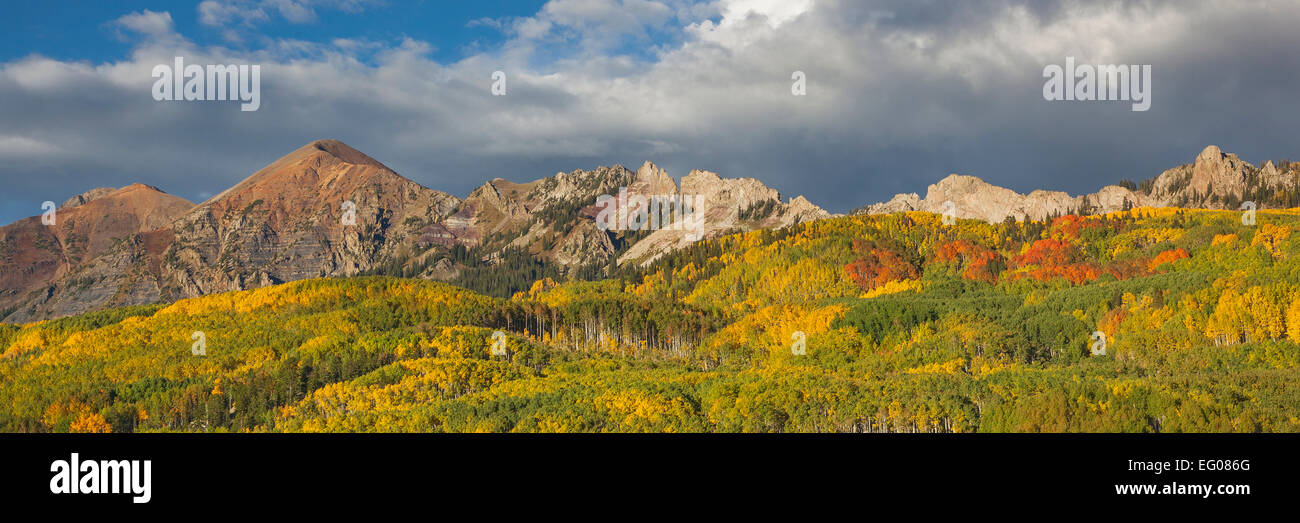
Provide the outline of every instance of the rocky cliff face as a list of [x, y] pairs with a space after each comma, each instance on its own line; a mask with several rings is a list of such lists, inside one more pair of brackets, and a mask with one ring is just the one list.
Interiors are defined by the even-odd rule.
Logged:
[[424, 242], [435, 242], [438, 231], [431, 227], [451, 213], [460, 200], [448, 194], [425, 188], [399, 175], [377, 161], [340, 142], [325, 139], [300, 148], [198, 207], [170, 226], [174, 241], [167, 254], [166, 277], [182, 296], [193, 296], [315, 277], [356, 275]]
[[600, 194], [617, 193], [620, 187], [639, 187], [636, 174], [620, 166], [598, 168], [592, 171], [578, 170], [524, 183], [515, 183], [500, 178], [492, 180], [474, 190], [444, 223], [454, 241], [468, 248], [473, 248], [483, 261], [493, 264], [505, 249], [522, 249], [530, 254], [567, 267], [606, 262], [616, 250], [610, 238], [595, 229], [592, 207]]
[[468, 266], [500, 264], [513, 249], [563, 269], [608, 266], [622, 249], [629, 253], [620, 260], [647, 261], [690, 243], [669, 231], [608, 231], [596, 226], [600, 196], [696, 194], [704, 205], [700, 237], [713, 237], [730, 230], [783, 226], [828, 215], [802, 197], [783, 204], [778, 193], [754, 179], [724, 179], [706, 171], [694, 171], [684, 179], [682, 191], [664, 170], [648, 161], [634, 172], [620, 166], [572, 171], [522, 184], [493, 178], [462, 200], [408, 180], [372, 158], [340, 142], [323, 139], [303, 146], [198, 206], [139, 184], [118, 190], [96, 189], [70, 198], [58, 212], [59, 227], [42, 226], [37, 216], [0, 229], [0, 291], [0, 319], [21, 322], [77, 314], [106, 307], [141, 304], [257, 287], [306, 278], [353, 275], [371, 270], [393, 270], [426, 278], [453, 279]]
[[68, 208], [78, 206], [113, 193], [118, 189], [110, 188], [95, 188], [79, 195], [74, 196], [65, 201], [59, 208]]
[[687, 231], [649, 227], [642, 230], [600, 230], [596, 221], [602, 209], [596, 204], [602, 195], [616, 199], [608, 211], [625, 221], [637, 208], [618, 199], [623, 191], [628, 197], [672, 197], [691, 196], [702, 205], [702, 221], [695, 238], [712, 238], [727, 231], [783, 226], [830, 215], [801, 197], [783, 204], [778, 193], [754, 179], [724, 179], [708, 171], [693, 171], [683, 179], [681, 190], [662, 168], [648, 161], [633, 172], [621, 166], [601, 167], [593, 171], [578, 170], [520, 185], [496, 178], [473, 192], [446, 223], [450, 233], [465, 245], [488, 251], [487, 262], [503, 248], [519, 248], [568, 268], [609, 262], [621, 245], [627, 249], [616, 263], [644, 263], [691, 243]]
[[1189, 206], [1213, 208], [1231, 207], [1230, 203], [1235, 203], [1247, 199], [1253, 188], [1295, 188], [1295, 176], [1281, 171], [1270, 161], [1258, 168], [1242, 160], [1235, 154], [1225, 153], [1216, 146], [1209, 146], [1200, 153], [1194, 163], [1169, 169], [1155, 178], [1149, 194], [1162, 206]]
[[[24, 321], [75, 314], [100, 308], [163, 301], [218, 292], [247, 289], [303, 278], [352, 275], [381, 263], [421, 240], [429, 225], [443, 219], [460, 202], [455, 197], [422, 187], [400, 176], [378, 162], [340, 142], [327, 140], [310, 143], [264, 168], [237, 185], [197, 206], [140, 205], [126, 228], [101, 214], [75, 211], [114, 205], [120, 198], [103, 196], [76, 207], [68, 220], [84, 220], [88, 227], [118, 231], [111, 246], [90, 242], [91, 247], [103, 247], [83, 263], [53, 277], [46, 291], [25, 303], [5, 320]], [[133, 185], [121, 191], [145, 190]]]
[[1024, 194], [989, 184], [976, 177], [953, 174], [928, 187], [925, 199], [914, 193], [896, 195], [891, 201], [868, 206], [857, 213], [874, 214], [914, 211], [941, 213], [949, 211], [959, 218], [972, 218], [996, 223], [1012, 217], [1017, 220], [1043, 219], [1049, 216], [1076, 213], [1105, 213], [1133, 207], [1167, 207], [1234, 208], [1255, 189], [1295, 189], [1295, 174], [1281, 172], [1271, 161], [1259, 168], [1241, 160], [1234, 154], [1225, 154], [1216, 146], [1209, 146], [1198, 155], [1194, 163], [1169, 169], [1143, 185], [1132, 189], [1118, 186], [1107, 186], [1095, 193], [1073, 197], [1063, 192], [1039, 190]]
[[[830, 217], [829, 213], [800, 196], [785, 202], [777, 191], [752, 178], [725, 179], [710, 171], [694, 170], [682, 179], [681, 191], [655, 193], [672, 194], [693, 199], [699, 217], [693, 227], [685, 229], [665, 228], [655, 230], [632, 246], [619, 259], [620, 264], [632, 263], [644, 265], [676, 249], [685, 247], [700, 239], [712, 238], [734, 231], [745, 231], [763, 228], [783, 228], [797, 223]], [[661, 189], [676, 188], [665, 186]]]
[[[141, 183], [118, 189], [96, 189], [70, 199], [53, 214], [54, 225], [46, 225], [38, 215], [0, 228], [0, 319], [12, 315], [17, 322], [39, 316], [35, 311], [62, 288], [88, 289], [92, 282], [75, 276], [106, 254], [134, 241], [134, 237], [164, 227], [193, 207], [192, 203]], [[77, 305], [69, 310], [90, 310], [94, 305]]]
[[1072, 213], [1091, 204], [1102, 210], [1120, 210], [1127, 200], [1131, 206], [1143, 206], [1147, 199], [1132, 191], [1118, 186], [1108, 186], [1098, 193], [1074, 198], [1063, 192], [1036, 190], [1026, 195], [1004, 188], [992, 185], [976, 177], [953, 174], [929, 186], [924, 200], [914, 193], [896, 195], [891, 201], [869, 206], [862, 212], [869, 214], [916, 211], [939, 213], [949, 212], [960, 218], [973, 218], [997, 223], [1011, 217], [1017, 220], [1033, 219], [1040, 220], [1050, 215], [1059, 215]]

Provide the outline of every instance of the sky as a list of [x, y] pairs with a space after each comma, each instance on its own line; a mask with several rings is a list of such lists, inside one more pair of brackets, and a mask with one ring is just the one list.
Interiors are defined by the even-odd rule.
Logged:
[[[1300, 0], [1036, 1], [994, 0], [564, 0], [536, 1], [206, 0], [199, 2], [6, 2], [0, 20], [0, 224], [41, 213], [42, 201], [59, 202], [91, 188], [146, 183], [198, 203], [313, 139], [341, 139], [418, 183], [462, 197], [491, 178], [527, 181], [577, 169], [654, 161], [678, 179], [694, 168], [759, 179], [788, 197], [802, 195], [833, 212], [843, 212], [905, 192], [920, 192], [949, 173], [969, 174], [1023, 192], [1044, 188], [1082, 194], [1125, 179], [1141, 180], [1193, 159], [1205, 146], [1215, 144], [1253, 163], [1300, 157], [1296, 128], [1300, 121]], [[153, 68], [180, 55], [189, 64], [249, 64], [261, 67], [261, 104], [257, 111], [240, 111], [238, 102], [174, 102], [153, 100]], [[1133, 112], [1130, 102], [1044, 100], [1044, 67], [1064, 64], [1067, 56], [1082, 64], [1151, 65], [1151, 109]], [[495, 71], [506, 74], [506, 96], [492, 95]], [[793, 72], [804, 72], [805, 96], [792, 94]]]

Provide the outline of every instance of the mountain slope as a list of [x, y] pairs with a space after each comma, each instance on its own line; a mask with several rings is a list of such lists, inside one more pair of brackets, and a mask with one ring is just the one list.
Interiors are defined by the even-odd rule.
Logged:
[[[52, 286], [55, 282], [80, 271], [82, 267], [136, 235], [164, 227], [193, 207], [193, 203], [142, 184], [134, 184], [119, 189], [99, 188], [71, 198], [55, 211], [55, 225], [44, 225], [40, 216], [31, 217], [0, 228], [0, 320], [17, 307], [32, 300], [46, 299], [56, 290]], [[82, 280], [68, 284], [82, 286], [87, 283]], [[74, 308], [69, 313], [87, 310]], [[18, 319], [31, 316], [19, 313]]]
[[[377, 161], [338, 141], [323, 140], [310, 143], [267, 166], [238, 184], [198, 206], [185, 205], [186, 212], [169, 214], [158, 211], [146, 213], [133, 233], [69, 272], [51, 275], [56, 281], [45, 294], [23, 304], [7, 321], [25, 321], [74, 314], [108, 306], [133, 305], [257, 287], [306, 278], [357, 274], [425, 240], [428, 226], [448, 214], [458, 202], [455, 197], [423, 187], [400, 176]], [[116, 200], [106, 195], [80, 207], [106, 206]], [[353, 219], [345, 225], [345, 215]]]
[[564, 173], [522, 184], [499, 178], [486, 182], [463, 200], [409, 181], [371, 157], [337, 140], [317, 140], [297, 149], [201, 204], [141, 199], [160, 191], [138, 185], [115, 191], [97, 189], [69, 199], [72, 211], [66, 215], [68, 234], [40, 229], [38, 217], [8, 227], [14, 269], [2, 278], [5, 321], [22, 322], [81, 313], [105, 307], [142, 304], [260, 287], [302, 279], [375, 273], [447, 280], [500, 294], [517, 292], [542, 275], [595, 277], [607, 273], [617, 262], [648, 261], [690, 244], [674, 231], [606, 231], [597, 226], [598, 200], [605, 195], [656, 196], [694, 194], [701, 199], [706, 220], [698, 236], [708, 239], [730, 231], [783, 226], [828, 215], [802, 198], [783, 204], [778, 193], [754, 179], [725, 180], [712, 173], [696, 170], [684, 179], [682, 191], [663, 169], [647, 161], [635, 173], [619, 165]]
[[311, 143], [274, 162], [237, 185], [202, 204], [170, 226], [176, 240], [169, 255], [175, 258], [173, 277], [182, 297], [241, 289], [313, 277], [354, 275], [422, 242], [432, 242], [427, 226], [444, 218], [460, 201], [453, 196], [418, 185], [340, 141], [322, 140]]
[[600, 167], [592, 171], [578, 170], [520, 184], [496, 178], [472, 192], [452, 216], [443, 222], [450, 234], [467, 247], [477, 247], [484, 260], [491, 262], [499, 259], [505, 249], [521, 249], [567, 269], [608, 264], [618, 253], [617, 264], [644, 263], [691, 244], [686, 231], [664, 228], [656, 230], [601, 230], [595, 222], [601, 210], [597, 203], [602, 195], [614, 199], [608, 211], [623, 216], [635, 211], [631, 204], [621, 208], [618, 199], [624, 190], [627, 198], [689, 196], [699, 203], [703, 218], [694, 240], [716, 237], [727, 232], [760, 228], [777, 228], [808, 220], [829, 217], [828, 213], [800, 197], [784, 204], [778, 192], [751, 178], [724, 179], [709, 171], [693, 171], [683, 179], [681, 190], [664, 169], [648, 161], [633, 172], [621, 166]]
[[989, 184], [976, 177], [953, 174], [928, 187], [925, 199], [914, 193], [899, 194], [887, 202], [871, 205], [859, 210], [854, 214], [878, 214], [913, 211], [939, 213], [950, 212], [958, 218], [972, 218], [992, 222], [1013, 218], [1017, 220], [1038, 219], [1069, 214], [1107, 213], [1134, 207], [1182, 207], [1236, 210], [1242, 201], [1254, 201], [1261, 207], [1290, 207], [1296, 202], [1276, 201], [1277, 197], [1294, 198], [1300, 167], [1289, 164], [1281, 170], [1271, 161], [1258, 168], [1211, 145], [1199, 154], [1194, 163], [1172, 168], [1141, 184], [1127, 183], [1128, 187], [1114, 185], [1105, 187], [1095, 193], [1073, 197], [1064, 192], [1036, 190], [1026, 195]]
[[620, 264], [648, 264], [668, 253], [688, 246], [700, 239], [714, 238], [726, 233], [759, 229], [779, 229], [798, 223], [831, 217], [829, 213], [800, 196], [784, 202], [777, 191], [752, 178], [724, 179], [711, 171], [693, 170], [684, 178], [678, 196], [691, 196], [702, 218], [694, 231], [664, 228], [653, 232], [630, 248], [619, 260]]

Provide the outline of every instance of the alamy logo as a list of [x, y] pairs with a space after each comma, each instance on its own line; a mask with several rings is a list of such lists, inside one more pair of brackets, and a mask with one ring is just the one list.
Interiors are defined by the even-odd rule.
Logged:
[[56, 494], [134, 494], [133, 503], [148, 503], [151, 498], [151, 460], [90, 460], [80, 461], [78, 453], [72, 453], [69, 460], [56, 460], [50, 464], [50, 472], [54, 473], [49, 486], [51, 493]]
[[156, 65], [152, 71], [152, 78], [159, 78], [153, 85], [152, 90], [153, 100], [161, 101], [241, 101], [240, 110], [248, 112], [259, 110], [260, 104], [260, 65], [207, 65], [206, 67], [198, 65], [185, 66], [183, 57], [175, 57], [174, 67], [163, 64]]
[[791, 350], [792, 355], [801, 356], [807, 354], [806, 335], [803, 331], [797, 331], [791, 334], [792, 343]]
[[493, 341], [490, 352], [492, 356], [507, 356], [507, 337], [503, 331], [498, 330], [493, 333], [491, 337]]
[[1064, 67], [1055, 64], [1047, 65], [1043, 71], [1043, 77], [1047, 79], [1043, 88], [1043, 99], [1050, 101], [1133, 101], [1131, 111], [1146, 111], [1150, 108], [1152, 91], [1151, 65], [1100, 65], [1094, 66], [1086, 64], [1075, 66], [1075, 57], [1066, 57]]
[[955, 203], [949, 200], [943, 203], [942, 208], [942, 214], [941, 221], [943, 225], [948, 226], [956, 225], [957, 213]]
[[494, 96], [507, 96], [507, 75], [502, 71], [494, 71], [492, 74], [492, 79], [493, 81], [490, 88], [491, 94]]
[[41, 221], [43, 225], [52, 226], [57, 224], [57, 216], [56, 214], [57, 208], [53, 201], [45, 201], [42, 205], [43, 214], [41, 216]]
[[352, 200], [347, 200], [341, 206], [342, 213], [341, 220], [341, 224], [344, 226], [356, 226], [356, 216], [357, 206]]
[[607, 194], [597, 197], [596, 205], [599, 210], [596, 219], [597, 227], [603, 231], [681, 230], [687, 232], [686, 237], [687, 241], [698, 241], [702, 234], [701, 228], [703, 221], [702, 198], [692, 195], [653, 195], [649, 196], [638, 194], [629, 195], [626, 187], [621, 187], [617, 198]]
[[1093, 342], [1090, 346], [1090, 351], [1092, 356], [1106, 356], [1107, 340], [1105, 333], [1101, 331], [1094, 331], [1091, 336]]
[[195, 356], [206, 356], [206, 336], [204, 332], [200, 331], [193, 331], [191, 338], [194, 342], [191, 347], [191, 353]]

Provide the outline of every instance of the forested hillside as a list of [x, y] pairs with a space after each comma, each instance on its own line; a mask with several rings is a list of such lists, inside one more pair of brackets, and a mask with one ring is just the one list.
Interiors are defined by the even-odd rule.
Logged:
[[0, 431], [842, 431], [846, 432], [1101, 431], [1300, 431], [1300, 251], [1300, 211], [1261, 211], [1250, 226], [1240, 212], [1141, 208], [1096, 216], [992, 224], [973, 220], [947, 225], [935, 214], [860, 215], [727, 236], [666, 255], [645, 268], [623, 269], [616, 278], [593, 282], [541, 280], [507, 300], [441, 283], [376, 276], [309, 280], [158, 305], [116, 309], [20, 326], [0, 324]]

